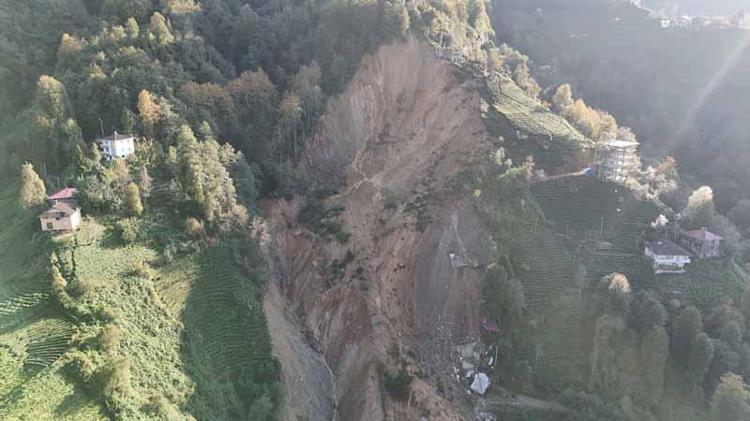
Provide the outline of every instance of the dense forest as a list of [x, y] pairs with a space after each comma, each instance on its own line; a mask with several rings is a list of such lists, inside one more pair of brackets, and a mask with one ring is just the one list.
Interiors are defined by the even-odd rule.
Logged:
[[[0, 234], [0, 375], [0, 418], [141, 419], [277, 419], [285, 398], [281, 362], [274, 355], [263, 303], [268, 283], [278, 274], [269, 257], [264, 205], [299, 206], [293, 237], [342, 254], [319, 268], [327, 277], [320, 296], [334, 289], [340, 278], [357, 276], [353, 294], [371, 295], [366, 266], [339, 215], [348, 210], [331, 200], [345, 194], [342, 178], [310, 176], [306, 153], [332, 101], [345, 91], [365, 56], [386, 45], [417, 39], [430, 59], [450, 67], [450, 82], [470, 91], [486, 138], [470, 146], [463, 168], [439, 192], [378, 190], [378, 235], [423, 235], [442, 213], [434, 204], [467, 203], [489, 238], [479, 254], [490, 256], [467, 271], [477, 269], [477, 300], [469, 306], [503, 328], [500, 335], [481, 334], [494, 352], [492, 381], [507, 389], [547, 399], [570, 420], [722, 420], [750, 418], [750, 291], [748, 281], [750, 206], [746, 109], [747, 34], [739, 29], [665, 30], [629, 2], [484, 0], [449, 1], [73, 0], [0, 1], [0, 214], [11, 222]], [[642, 258], [643, 241], [663, 234], [652, 224], [663, 213], [687, 229], [708, 228], [724, 237], [721, 259], [696, 263], [687, 274], [657, 279]], [[399, 334], [387, 356], [378, 356], [377, 381], [384, 400], [411, 409], [412, 396], [430, 389], [428, 372], [450, 367], [414, 367], [416, 358]], [[617, 139], [642, 141], [643, 164], [622, 186], [584, 176], [595, 144]], [[85, 218], [76, 234], [49, 237], [37, 231], [48, 193], [75, 186]], [[114, 133], [137, 135], [135, 153], [127, 159], [106, 159], [94, 140]], [[441, 401], [449, 392], [442, 379], [434, 387], [440, 404], [461, 406], [463, 401]], [[316, 346], [315, 326], [305, 326], [305, 340]], [[409, 99], [402, 92], [393, 108], [397, 116]], [[377, 140], [390, 137], [390, 121]], [[415, 131], [397, 139], [413, 142]]]

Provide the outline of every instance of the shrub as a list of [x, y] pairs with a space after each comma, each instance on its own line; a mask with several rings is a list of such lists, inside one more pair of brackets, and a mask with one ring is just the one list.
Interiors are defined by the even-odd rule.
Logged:
[[38, 176], [31, 163], [26, 163], [22, 165], [21, 174], [21, 185], [19, 193], [19, 202], [21, 206], [27, 209], [44, 204], [46, 197], [46, 192], [44, 183], [39, 176]]
[[381, 196], [383, 201], [383, 205], [384, 209], [389, 210], [395, 210], [398, 206], [398, 198], [395, 192], [391, 189], [387, 187], [383, 187], [381, 190]]
[[63, 360], [64, 362], [63, 366], [66, 373], [74, 379], [75, 379], [77, 383], [89, 386], [95, 386], [91, 383], [95, 380], [95, 367], [89, 355], [78, 350], [66, 354]]
[[120, 358], [110, 362], [99, 371], [101, 382], [101, 391], [105, 405], [112, 419], [131, 419], [140, 409], [133, 405], [137, 398], [131, 384], [131, 373], [130, 362], [128, 358]]
[[140, 195], [140, 190], [137, 184], [131, 182], [126, 186], [125, 193], [125, 202], [127, 210], [130, 215], [137, 216], [141, 215], [143, 212], [143, 206]]
[[120, 234], [121, 239], [124, 243], [128, 244], [134, 242], [138, 237], [138, 224], [136, 220], [131, 218], [121, 220], [116, 223], [116, 227]]
[[147, 263], [143, 262], [139, 262], [133, 270], [133, 275], [146, 279], [153, 279], [153, 271]]
[[118, 210], [121, 206], [121, 200], [111, 185], [92, 175], [84, 178], [78, 182], [78, 188], [79, 192], [78, 197], [83, 208], [90, 214], [103, 213], [109, 213]]
[[123, 336], [122, 330], [118, 324], [112, 323], [101, 329], [98, 338], [101, 349], [106, 353], [112, 353], [116, 351], [119, 346]]
[[392, 373], [386, 369], [381, 367], [382, 379], [382, 383], [386, 391], [396, 400], [407, 400], [409, 396], [411, 382], [413, 378], [406, 370], [405, 364], [404, 366], [403, 364], [399, 371]]
[[336, 239], [341, 243], [346, 243], [349, 239], [351, 234], [342, 229], [342, 225], [339, 221], [335, 219], [345, 208], [342, 206], [334, 206], [327, 209], [316, 193], [308, 194], [306, 204], [300, 211], [298, 215], [298, 221], [303, 224], [308, 225], [312, 231], [324, 238], [328, 239], [332, 237]]
[[185, 232], [189, 235], [195, 237], [199, 237], [205, 234], [205, 228], [203, 222], [193, 217], [187, 217], [185, 224]]

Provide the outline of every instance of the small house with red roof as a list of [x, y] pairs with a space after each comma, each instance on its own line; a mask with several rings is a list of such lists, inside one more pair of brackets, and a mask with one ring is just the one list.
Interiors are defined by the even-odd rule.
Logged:
[[67, 187], [52, 194], [47, 197], [47, 201], [52, 205], [59, 202], [77, 202], [77, 193], [78, 193], [76, 188]]
[[47, 199], [51, 206], [50, 208], [39, 216], [42, 231], [59, 232], [73, 231], [80, 225], [81, 219], [81, 212], [77, 202], [77, 189], [73, 188], [65, 188], [48, 196]]

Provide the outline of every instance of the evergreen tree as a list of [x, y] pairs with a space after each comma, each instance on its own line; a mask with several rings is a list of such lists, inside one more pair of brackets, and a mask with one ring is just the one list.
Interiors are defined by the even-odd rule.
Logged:
[[82, 143], [82, 135], [77, 123], [73, 118], [72, 108], [64, 85], [53, 77], [44, 75], [39, 78], [33, 107], [34, 111], [33, 120], [32, 149], [36, 156], [57, 170], [61, 170], [71, 163], [76, 145]]
[[24, 163], [21, 168], [19, 199], [19, 202], [21, 206], [27, 209], [44, 204], [46, 197], [46, 190], [43, 180], [38, 176], [31, 163]]
[[185, 192], [188, 197], [202, 205], [205, 199], [202, 181], [203, 177], [203, 160], [199, 153], [199, 147], [198, 142], [189, 126], [183, 125], [178, 133], [177, 140], [178, 176]]
[[690, 350], [690, 346], [698, 334], [702, 332], [703, 328], [701, 315], [698, 309], [694, 306], [690, 306], [679, 311], [672, 323], [671, 344], [675, 353], [684, 355]]
[[131, 110], [127, 108], [123, 108], [121, 120], [121, 124], [124, 134], [132, 134], [135, 132], [136, 120], [136, 116]]
[[388, 30], [391, 36], [399, 37], [405, 35], [409, 28], [410, 24], [410, 19], [406, 5], [404, 0], [386, 0], [384, 5], [385, 9], [384, 13], [386, 20]]
[[127, 185], [125, 193], [125, 203], [128, 213], [134, 216], [139, 216], [143, 211], [143, 207], [140, 195], [140, 191], [138, 185], [132, 182]]
[[75, 158], [75, 166], [76, 174], [80, 176], [84, 176], [98, 174], [102, 173], [103, 167], [101, 164], [101, 155], [98, 148], [95, 144], [91, 144], [88, 155], [82, 145], [76, 145]]
[[152, 179], [149, 173], [146, 165], [143, 165], [140, 170], [138, 176], [138, 187], [140, 191], [144, 198], [148, 198], [150, 196], [152, 185]]

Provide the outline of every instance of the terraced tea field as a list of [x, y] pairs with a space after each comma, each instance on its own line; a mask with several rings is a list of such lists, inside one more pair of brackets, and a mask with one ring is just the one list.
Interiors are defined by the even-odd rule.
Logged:
[[[219, 247], [200, 255], [187, 255], [166, 266], [158, 267], [159, 255], [143, 244], [122, 244], [111, 229], [90, 219], [85, 221], [77, 233], [52, 239], [38, 231], [36, 215], [18, 209], [14, 190], [0, 194], [0, 215], [10, 221], [9, 229], [0, 231], [0, 405], [0, 420], [95, 420], [105, 418], [104, 411], [96, 399], [62, 372], [62, 356], [73, 347], [71, 339], [80, 329], [57, 303], [51, 291], [49, 256], [55, 250], [85, 291], [85, 303], [113, 315], [123, 336], [116, 346], [108, 351], [108, 358], [128, 360], [132, 391], [126, 399], [130, 415], [139, 414], [153, 402], [159, 402], [159, 411], [170, 419], [253, 419], [248, 411], [259, 398], [264, 398], [262, 406], [273, 409], [278, 398], [278, 365], [271, 355], [270, 340], [262, 310], [263, 286], [259, 277], [245, 275], [235, 263], [228, 247]], [[153, 279], [136, 269], [145, 265], [153, 267]]]
[[696, 305], [701, 311], [705, 313], [725, 300], [739, 299], [750, 281], [746, 273], [727, 259], [714, 259], [712, 260], [696, 261], [687, 267], [687, 273], [680, 275], [661, 275], [658, 279], [659, 285], [666, 295], [682, 301], [688, 301]]
[[62, 375], [58, 362], [61, 355], [68, 349], [75, 327], [60, 311], [51, 297], [50, 282], [48, 271], [49, 257], [52, 247], [45, 235], [38, 231], [36, 213], [23, 211], [16, 204], [16, 193], [13, 187], [0, 192], [0, 216], [8, 223], [0, 232], [0, 420], [49, 420], [53, 419], [90, 420], [103, 419], [99, 405], [91, 401], [88, 396]]
[[545, 215], [554, 225], [557, 231], [579, 244], [587, 243], [588, 250], [581, 249], [582, 261], [586, 269], [586, 281], [588, 285], [599, 281], [601, 277], [614, 272], [625, 273], [632, 285], [637, 288], [654, 286], [654, 276], [647, 261], [643, 258], [642, 243], [642, 236], [649, 223], [659, 214], [657, 204], [636, 199], [630, 190], [618, 185], [583, 176], [579, 176], [537, 184], [533, 186], [532, 191]]
[[508, 119], [515, 128], [525, 133], [548, 136], [552, 138], [569, 142], [583, 142], [585, 138], [562, 117], [552, 112], [536, 99], [532, 98], [507, 76], [501, 74], [497, 74], [488, 81], [488, 88], [494, 99], [493, 108]]
[[487, 80], [486, 87], [483, 97], [486, 103], [483, 109], [483, 119], [488, 130], [494, 136], [516, 139], [509, 151], [515, 161], [523, 160], [528, 155], [533, 155], [536, 162], [547, 168], [554, 168], [566, 166], [576, 166], [582, 155], [593, 147], [593, 143], [588, 140], [562, 117], [554, 113], [539, 101], [530, 97], [507, 76], [500, 74], [495, 74]]
[[273, 399], [277, 396], [278, 363], [271, 356], [270, 339], [262, 307], [263, 289], [261, 281], [242, 272], [232, 259], [231, 252], [227, 247], [216, 247], [207, 251], [200, 261], [199, 277], [188, 295], [182, 314], [182, 322], [185, 327], [181, 352], [187, 371], [196, 384], [196, 390], [189, 403], [193, 414], [200, 419], [251, 419], [254, 415], [247, 412], [255, 401], [262, 398]]

